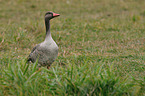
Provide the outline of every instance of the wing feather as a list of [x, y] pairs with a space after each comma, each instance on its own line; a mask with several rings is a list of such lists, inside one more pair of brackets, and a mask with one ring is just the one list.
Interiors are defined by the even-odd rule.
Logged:
[[27, 62], [35, 62], [35, 60], [33, 59], [36, 59], [31, 56], [35, 54], [36, 54], [37, 49], [40, 47], [40, 44], [37, 45], [33, 48], [31, 52], [27, 58]]

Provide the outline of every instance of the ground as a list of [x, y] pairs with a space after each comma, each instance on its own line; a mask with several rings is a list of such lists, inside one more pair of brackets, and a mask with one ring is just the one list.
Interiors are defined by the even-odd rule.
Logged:
[[[145, 85], [145, 43], [145, 5], [144, 0], [74, 0], [27, 0], [0, 0], [0, 44], [0, 65], [1, 69], [0, 74], [1, 74], [0, 79], [1, 79], [0, 83], [3, 87], [0, 87], [0, 94], [5, 95], [48, 95], [81, 95], [129, 95], [144, 95]], [[46, 68], [42, 68], [41, 71], [37, 71], [37, 63], [27, 66], [25, 60], [35, 45], [43, 41], [45, 37], [45, 33], [44, 16], [47, 11], [52, 11], [61, 15], [58, 17], [51, 20], [51, 31], [53, 39], [55, 40], [59, 47], [59, 55], [55, 62], [51, 66], [50, 70], [46, 70]]]

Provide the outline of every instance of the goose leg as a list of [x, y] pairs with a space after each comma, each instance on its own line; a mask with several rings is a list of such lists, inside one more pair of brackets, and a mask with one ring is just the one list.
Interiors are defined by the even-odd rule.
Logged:
[[51, 68], [49, 67], [51, 66], [47, 66], [47, 69]]

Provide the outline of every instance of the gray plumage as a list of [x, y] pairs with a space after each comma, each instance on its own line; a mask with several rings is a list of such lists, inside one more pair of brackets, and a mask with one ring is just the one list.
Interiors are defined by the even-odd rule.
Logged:
[[32, 50], [29, 56], [28, 57], [27, 61], [29, 62], [33, 62], [33, 63], [37, 61], [38, 58], [38, 66], [47, 66], [47, 68], [54, 62], [58, 54], [58, 47], [54, 40], [52, 39], [50, 31], [50, 19], [54, 18], [55, 17], [59, 16], [60, 15], [52, 12], [47, 12], [45, 15], [45, 19], [46, 31], [46, 35], [45, 40], [41, 43], [35, 46]]

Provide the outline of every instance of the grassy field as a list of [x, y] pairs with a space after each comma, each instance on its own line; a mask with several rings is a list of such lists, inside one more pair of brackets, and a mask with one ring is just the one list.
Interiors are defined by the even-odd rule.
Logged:
[[[54, 95], [65, 96], [69, 95], [78, 96], [145, 96], [145, 5], [144, 0], [14, 0], [0, 0], [0, 69], [0, 96], [7, 96], [11, 95], [18, 96], [39, 96], [37, 95], [46, 96], [50, 96]], [[34, 46], [44, 40], [45, 36], [44, 15], [46, 11], [52, 11], [61, 14], [61, 16], [52, 20], [51, 21], [51, 32], [54, 39], [59, 47], [59, 55], [58, 57], [49, 70], [42, 68], [38, 72], [37, 62], [28, 66], [25, 62], [25, 60]]]

